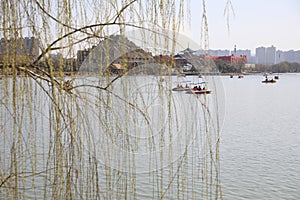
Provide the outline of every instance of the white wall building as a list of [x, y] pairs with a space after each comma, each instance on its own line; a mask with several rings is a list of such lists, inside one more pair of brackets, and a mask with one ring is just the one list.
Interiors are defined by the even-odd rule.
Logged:
[[266, 64], [266, 48], [264, 47], [260, 47], [256, 48], [256, 64]]
[[295, 62], [300, 63], [300, 50], [294, 51], [295, 50], [285, 51], [278, 50], [277, 52], [276, 50], [276, 63], [285, 62]]
[[266, 63], [264, 64], [268, 65], [272, 65], [276, 63], [276, 47], [275, 47], [272, 45], [271, 47], [267, 47], [266, 50]]

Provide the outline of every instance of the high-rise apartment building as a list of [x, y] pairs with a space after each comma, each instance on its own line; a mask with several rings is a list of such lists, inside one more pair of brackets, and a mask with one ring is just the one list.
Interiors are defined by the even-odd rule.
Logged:
[[234, 54], [236, 56], [242, 56], [246, 55], [248, 59], [249, 58], [251, 57], [251, 50], [248, 49], [244, 50], [238, 49], [240, 50], [236, 50], [236, 52], [232, 51], [231, 50], [231, 54]]
[[209, 50], [209, 55], [214, 56], [229, 56], [230, 55], [230, 51], [228, 50]]
[[14, 61], [18, 63], [25, 63], [34, 60], [39, 54], [39, 47], [40, 43], [39, 40], [34, 37], [27, 37], [23, 38], [13, 38], [9, 39], [3, 38], [0, 41], [0, 60], [1, 64], [3, 62], [10, 63]]
[[292, 50], [286, 51], [277, 50], [279, 51], [276, 51], [276, 63], [285, 62], [295, 62], [300, 63], [300, 50], [296, 51]]
[[276, 47], [275, 47], [272, 45], [271, 47], [267, 47], [266, 50], [266, 63], [264, 64], [268, 65], [272, 65], [276, 63]]
[[264, 47], [260, 47], [256, 48], [256, 64], [266, 64], [266, 48]]

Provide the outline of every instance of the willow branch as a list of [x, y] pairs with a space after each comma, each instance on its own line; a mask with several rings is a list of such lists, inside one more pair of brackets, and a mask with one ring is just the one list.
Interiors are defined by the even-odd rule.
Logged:
[[55, 44], [69, 36], [70, 36], [78, 32], [81, 32], [83, 30], [95, 27], [118, 25], [123, 25], [132, 27], [142, 29], [147, 29], [145, 28], [137, 25], [126, 23], [115, 23], [111, 22], [113, 23], [102, 23], [94, 24], [82, 27], [78, 29], [76, 29], [68, 33], [67, 33], [53, 41], [52, 43], [48, 45], [48, 47], [44, 50], [42, 52], [36, 59], [32, 64], [35, 65], [37, 64], [39, 60], [47, 54]]
[[116, 23], [117, 21], [120, 17], [123, 12], [131, 5], [137, 1], [138, 0], [134, 0], [130, 2], [122, 8], [121, 9], [116, 16], [113, 22]]
[[[70, 44], [69, 45], [56, 47], [50, 48], [50, 51], [58, 50], [68, 48], [80, 43], [84, 41], [89, 39], [94, 38], [94, 35], [90, 35], [92, 36], [88, 36], [84, 38]], [[103, 38], [105, 37], [100, 37], [99, 35], [99, 38]]]
[[[59, 24], [60, 24], [65, 27], [75, 30], [76, 30], [76, 27], [73, 27], [65, 23], [64, 23], [56, 18], [48, 12], [46, 11], [44, 7], [40, 5], [40, 3], [36, 0], [35, 1], [35, 2], [37, 5], [42, 11], [44, 13], [50, 18]], [[97, 35], [95, 34], [93, 34], [83, 30], [81, 30], [81, 32], [92, 36], [97, 37]]]

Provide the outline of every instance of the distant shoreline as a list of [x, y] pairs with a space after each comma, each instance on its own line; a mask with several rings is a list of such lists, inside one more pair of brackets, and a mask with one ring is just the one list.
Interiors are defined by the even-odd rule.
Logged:
[[[252, 75], [263, 75], [267, 72], [244, 72], [240, 73], [204, 73], [200, 75], [205, 76], [232, 76], [247, 75], [251, 76]], [[84, 74], [80, 73], [81, 74], [75, 73], [64, 73], [64, 75], [62, 76], [57, 73], [52, 77], [59, 78], [63, 78], [82, 77], [100, 77], [96, 75], [98, 74], [92, 73], [88, 73]], [[161, 76], [183, 76], [181, 77], [190, 76], [199, 76], [199, 73], [188, 73], [186, 74], [169, 74], [171, 75], [164, 74], [159, 75]], [[273, 75], [292, 74], [299, 74], [299, 72], [285, 72], [283, 73], [268, 73], [269, 76]], [[12, 75], [6, 75], [0, 74], [0, 79], [11, 78], [15, 77]], [[138, 75], [124, 75], [127, 76], [158, 76], [155, 74], [140, 74]], [[27, 78], [25, 77], [33, 78], [28, 75], [24, 74], [19, 74], [21, 75], [16, 75], [16, 77], [21, 78]], [[115, 75], [105, 75], [101, 77], [114, 77], [118, 76], [117, 74]], [[35, 77], [38, 78], [40, 77]]]

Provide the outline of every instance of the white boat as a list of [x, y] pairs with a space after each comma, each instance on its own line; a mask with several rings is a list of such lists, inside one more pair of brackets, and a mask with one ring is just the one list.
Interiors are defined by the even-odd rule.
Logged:
[[178, 82], [177, 86], [172, 89], [172, 91], [187, 91], [191, 89], [190, 86], [190, 82], [192, 81], [182, 81]]

